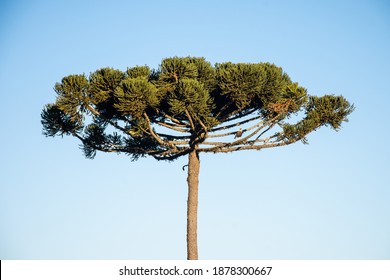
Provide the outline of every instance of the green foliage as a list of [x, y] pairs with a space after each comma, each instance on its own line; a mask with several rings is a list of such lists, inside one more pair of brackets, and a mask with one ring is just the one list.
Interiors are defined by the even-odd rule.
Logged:
[[44, 135], [53, 137], [56, 135], [60, 135], [60, 136], [72, 134], [74, 132], [79, 132], [82, 127], [82, 123], [76, 120], [72, 120], [71, 116], [67, 114], [56, 105], [54, 104], [47, 104], [41, 114]]
[[270, 103], [276, 103], [280, 102], [280, 99], [284, 97], [284, 93], [286, 92], [286, 87], [292, 85], [291, 80], [287, 74], [283, 72], [282, 68], [278, 67], [273, 64], [267, 63], [263, 63], [262, 66], [264, 70], [265, 74], [265, 82], [262, 90], [258, 96], [258, 97], [266, 107]]
[[161, 73], [160, 78], [163, 81], [176, 83], [179, 78], [182, 79], [184, 78], [193, 79], [197, 78], [198, 74], [197, 67], [196, 65], [190, 57], [182, 58], [176, 57], [164, 59], [161, 64], [160, 68]]
[[183, 116], [180, 118], [186, 118], [186, 110], [190, 115], [195, 116], [194, 122], [197, 122], [197, 120], [201, 120], [206, 123], [204, 124], [210, 127], [214, 123], [212, 117], [208, 118], [211, 114], [213, 103], [208, 91], [204, 88], [203, 84], [194, 79], [183, 78], [179, 80], [175, 91], [167, 100], [170, 106], [169, 112], [174, 116]]
[[269, 105], [279, 104], [291, 100], [293, 101], [288, 111], [290, 113], [298, 111], [304, 100], [306, 92], [303, 88], [298, 88], [297, 84], [293, 84], [287, 74], [284, 73], [281, 68], [269, 63], [259, 63], [255, 64], [241, 63], [236, 64], [229, 62], [216, 65], [216, 69], [217, 90], [212, 93], [216, 102], [216, 107], [219, 114], [223, 120], [225, 115], [229, 116], [238, 112], [250, 109], [257, 108], [259, 113], [265, 118], [272, 117], [274, 113], [269, 109]]
[[168, 58], [163, 60], [158, 71], [156, 72], [157, 76], [157, 82], [159, 86], [160, 90], [166, 93], [173, 92], [175, 87], [179, 80], [184, 79], [192, 79], [196, 80], [202, 84], [204, 88], [210, 91], [214, 89], [216, 83], [215, 78], [215, 70], [208, 61], [207, 63], [204, 58], [185, 57], [185, 58], [174, 57], [172, 58]]
[[285, 140], [292, 141], [303, 140], [305, 144], [306, 142], [305, 136], [312, 131], [317, 129], [322, 126], [326, 126], [330, 125], [335, 130], [339, 129], [342, 123], [348, 121], [347, 116], [354, 111], [354, 107], [345, 98], [341, 96], [326, 95], [322, 97], [310, 96], [309, 101], [306, 106], [306, 117], [295, 125], [287, 124], [283, 124], [283, 134], [281, 134]]
[[62, 79], [61, 83], [57, 83], [55, 86], [55, 90], [58, 95], [56, 102], [56, 107], [69, 117], [71, 121], [75, 121], [82, 122], [82, 113], [85, 112], [85, 106], [88, 102], [87, 92], [88, 90], [88, 82], [84, 75], [70, 75]]
[[196, 74], [196, 80], [200, 82], [204, 87], [204, 88], [210, 92], [211, 91], [215, 88], [216, 84], [216, 82], [215, 78], [216, 72], [212, 65], [203, 58], [196, 58], [190, 57], [188, 58], [191, 64], [195, 65], [197, 73]]
[[212, 116], [211, 112], [213, 108], [213, 101], [210, 96], [210, 92], [214, 89], [216, 84], [215, 75], [215, 70], [208, 61], [207, 63], [204, 58], [187, 57], [183, 58], [174, 57], [163, 60], [157, 73], [155, 83], [160, 94], [161, 102], [160, 111], [170, 114], [181, 120], [185, 120], [189, 117], [185, 114], [186, 110], [194, 116], [193, 122], [199, 126], [200, 121], [209, 128], [217, 124], [216, 119]]
[[284, 102], [291, 101], [291, 102], [288, 109], [289, 109], [289, 113], [296, 113], [301, 110], [301, 107], [306, 104], [308, 99], [307, 90], [304, 88], [299, 86], [298, 83], [293, 83], [293, 84], [286, 86], [279, 100], [279, 102]]
[[89, 95], [91, 103], [98, 105], [99, 104], [103, 104], [108, 100], [113, 97], [114, 92], [121, 82], [125, 77], [125, 74], [118, 70], [110, 68], [102, 68], [91, 74], [89, 80], [90, 87], [89, 88]]
[[147, 66], [135, 66], [137, 67], [128, 68], [126, 72], [127, 76], [130, 78], [143, 78], [148, 79], [151, 73], [150, 68]]
[[84, 153], [87, 158], [94, 158], [96, 154], [96, 150], [104, 148], [104, 146], [107, 141], [107, 136], [104, 132], [104, 128], [93, 123], [87, 126], [86, 126], [84, 131], [85, 135], [84, 145], [83, 147]]
[[131, 157], [133, 161], [137, 160], [142, 157], [144, 157], [149, 154], [152, 150], [152, 153], [157, 153], [162, 150], [156, 142], [152, 137], [145, 137], [140, 136], [136, 137], [129, 137], [124, 140], [125, 144], [124, 146], [125, 148], [125, 153]]
[[254, 98], [261, 94], [263, 88], [266, 81], [266, 74], [261, 64], [246, 64], [242, 63], [236, 64], [229, 62], [217, 65], [217, 76], [218, 86], [220, 91], [219, 94], [226, 95], [228, 101], [233, 102], [238, 109], [241, 110], [247, 108], [252, 103]]
[[155, 86], [142, 77], [138, 77], [136, 78], [127, 78], [123, 80], [115, 90], [116, 103], [114, 107], [125, 116], [130, 116], [134, 118], [141, 118], [143, 114], [147, 108], [154, 108], [158, 106], [160, 100]]
[[342, 122], [348, 121], [347, 116], [354, 110], [354, 106], [349, 104], [349, 103], [345, 98], [341, 96], [326, 95], [322, 97], [310, 96], [309, 102], [307, 106], [307, 116], [308, 118], [316, 121], [319, 125], [329, 125], [336, 130], [340, 128]]
[[[79, 138], [82, 142], [85, 155], [90, 158], [94, 157], [97, 151], [125, 153], [131, 156], [133, 161], [148, 154], [158, 159], [174, 159], [201, 145], [213, 131], [226, 130], [220, 137], [232, 135], [227, 129], [237, 129], [245, 122], [245, 117], [250, 117], [259, 122], [243, 131], [247, 136], [233, 142], [209, 142], [205, 148], [199, 148], [199, 151], [226, 152], [243, 149], [260, 149], [266, 147], [270, 139], [275, 139], [269, 147], [288, 144], [301, 140], [305, 142], [308, 134], [322, 126], [329, 126], [337, 131], [354, 108], [343, 96], [326, 95], [322, 97], [309, 96], [306, 89], [291, 81], [290, 77], [281, 68], [269, 63], [220, 63], [213, 66], [203, 58], [191, 57], [173, 57], [164, 59], [158, 69], [152, 70], [147, 66], [137, 66], [129, 68], [124, 72], [111, 68], [103, 68], [91, 73], [88, 78], [84, 74], [65, 76], [54, 88], [57, 95], [56, 102], [45, 106], [41, 115], [44, 134], [48, 136], [62, 135], [71, 135]], [[278, 123], [282, 130], [263, 140], [258, 139]], [[284, 122], [293, 114], [303, 113], [306, 117], [294, 124]]]

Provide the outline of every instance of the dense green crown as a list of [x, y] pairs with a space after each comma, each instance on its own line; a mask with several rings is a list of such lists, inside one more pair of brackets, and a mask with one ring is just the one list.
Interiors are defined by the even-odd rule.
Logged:
[[[45, 136], [66, 135], [73, 135], [82, 141], [84, 152], [87, 157], [94, 157], [97, 150], [108, 152], [123, 152], [135, 159], [149, 154], [157, 159], [172, 160], [195, 149], [200, 152], [229, 152], [237, 150], [258, 149], [286, 145], [301, 140], [305, 142], [306, 135], [322, 126], [329, 126], [337, 130], [354, 108], [343, 96], [326, 95], [322, 97], [308, 96], [306, 89], [293, 82], [281, 68], [269, 63], [221, 63], [213, 66], [203, 58], [187, 57], [165, 58], [157, 70], [152, 70], [145, 66], [130, 67], [124, 72], [110, 68], [102, 68], [89, 75], [69, 75], [54, 86], [57, 96], [56, 102], [45, 106], [42, 113], [42, 122]], [[303, 115], [303, 119], [294, 124], [285, 122], [293, 115]], [[238, 127], [246, 136], [237, 137]], [[235, 135], [237, 139], [231, 139]]]

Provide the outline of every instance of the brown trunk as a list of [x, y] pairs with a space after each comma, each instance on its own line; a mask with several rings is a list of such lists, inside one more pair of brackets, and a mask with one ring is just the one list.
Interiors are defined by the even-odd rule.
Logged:
[[198, 199], [198, 187], [199, 179], [198, 181], [200, 164], [199, 158], [199, 154], [194, 150], [189, 153], [188, 172], [187, 183], [188, 181], [188, 190], [187, 213], [187, 260], [198, 260], [197, 234], [197, 221]]

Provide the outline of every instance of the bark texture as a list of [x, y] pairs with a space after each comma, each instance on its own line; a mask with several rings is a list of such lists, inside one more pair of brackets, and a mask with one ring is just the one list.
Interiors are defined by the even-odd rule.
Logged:
[[188, 184], [188, 190], [187, 213], [187, 260], [198, 260], [197, 232], [197, 223], [198, 201], [198, 194], [199, 174], [200, 164], [198, 151], [194, 150], [189, 153], [188, 174], [187, 180]]

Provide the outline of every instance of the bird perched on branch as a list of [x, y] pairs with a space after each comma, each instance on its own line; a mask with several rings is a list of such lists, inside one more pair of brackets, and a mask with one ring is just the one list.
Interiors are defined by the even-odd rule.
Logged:
[[239, 138], [242, 136], [243, 132], [242, 128], [240, 128], [236, 133], [234, 139]]

